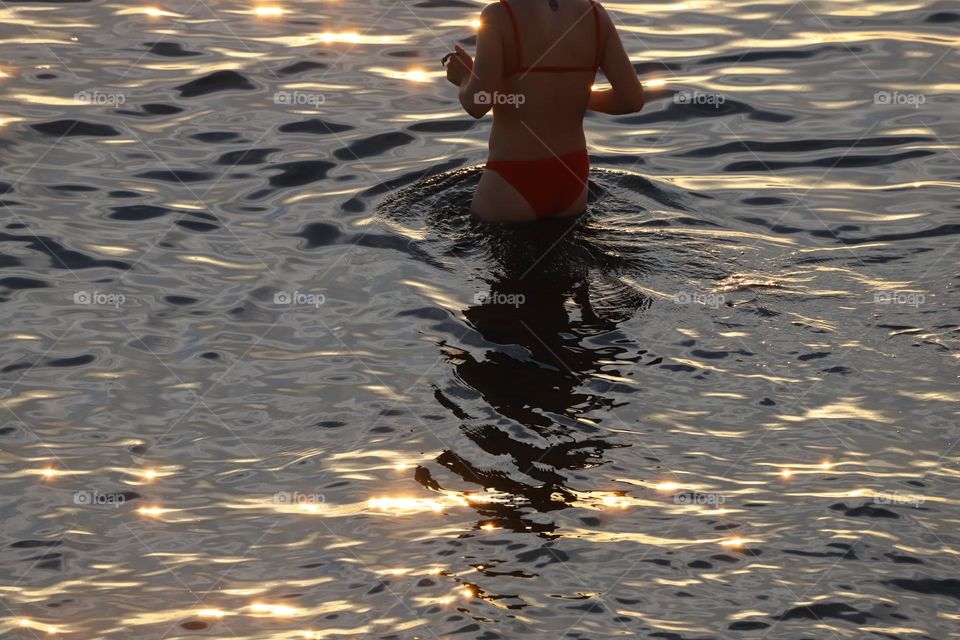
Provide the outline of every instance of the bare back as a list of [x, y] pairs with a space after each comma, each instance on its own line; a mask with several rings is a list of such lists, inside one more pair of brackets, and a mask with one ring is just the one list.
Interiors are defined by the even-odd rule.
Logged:
[[[573, 216], [581, 214], [587, 206], [590, 163], [583, 127], [585, 111], [614, 114], [639, 112], [644, 102], [641, 83], [612, 21], [600, 4], [591, 0], [501, 0], [483, 9], [475, 59], [457, 45], [450, 55], [446, 78], [460, 88], [459, 101], [468, 114], [479, 119], [492, 110], [494, 116], [487, 163], [472, 200], [471, 212], [487, 221], [520, 221], [552, 216]], [[609, 89], [592, 87], [599, 68], [611, 85]]]
[[508, 0], [509, 6], [500, 3], [496, 24], [503, 49], [503, 82], [501, 91], [506, 97], [493, 104], [494, 122], [489, 145], [490, 159], [533, 159], [559, 155], [584, 149], [583, 117], [587, 109], [604, 32], [598, 11], [589, 0], [557, 0], [558, 10], [553, 10], [547, 0]]

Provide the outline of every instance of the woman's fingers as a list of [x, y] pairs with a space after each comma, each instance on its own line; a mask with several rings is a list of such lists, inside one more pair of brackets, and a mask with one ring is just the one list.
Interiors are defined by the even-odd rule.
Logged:
[[446, 65], [451, 59], [455, 59], [462, 63], [465, 63], [472, 60], [467, 52], [455, 44], [455, 51], [446, 54], [441, 60], [441, 65]]
[[454, 54], [455, 59], [468, 71], [472, 70], [474, 62], [471, 56], [465, 51], [461, 50], [455, 51]]
[[473, 60], [469, 54], [457, 44], [454, 44], [454, 51], [445, 55], [441, 61], [441, 64], [446, 66], [447, 75], [447, 79], [455, 84], [460, 85], [467, 76], [472, 73]]

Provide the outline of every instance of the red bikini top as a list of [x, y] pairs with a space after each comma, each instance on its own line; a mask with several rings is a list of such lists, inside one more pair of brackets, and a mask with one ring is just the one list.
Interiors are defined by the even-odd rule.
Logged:
[[507, 0], [500, 0], [507, 10], [512, 24], [517, 58], [517, 65], [506, 75], [512, 75], [518, 73], [536, 72], [553, 73], [582, 72], [596, 72], [600, 66], [601, 58], [601, 31], [600, 18], [595, 0], [590, 0], [591, 8], [594, 16], [595, 26], [595, 61], [593, 67], [548, 66], [523, 67], [522, 62], [522, 52], [520, 35], [518, 23], [514, 12]]

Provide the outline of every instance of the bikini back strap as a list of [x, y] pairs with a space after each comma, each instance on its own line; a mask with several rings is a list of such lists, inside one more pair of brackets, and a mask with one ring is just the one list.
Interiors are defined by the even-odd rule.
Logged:
[[517, 60], [514, 70], [523, 69], [522, 60], [521, 39], [517, 19], [513, 10], [507, 0], [500, 0], [501, 4], [503, 4], [507, 11], [512, 25], [512, 29], [514, 37]]

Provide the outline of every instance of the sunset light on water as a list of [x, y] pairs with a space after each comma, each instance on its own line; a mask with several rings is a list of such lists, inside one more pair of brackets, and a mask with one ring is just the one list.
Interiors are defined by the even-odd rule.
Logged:
[[946, 0], [709, 3], [592, 3], [588, 0], [245, 0], [133, 2], [8, 0], [0, 8], [0, 341], [0, 490], [5, 575], [0, 578], [0, 640], [373, 639], [945, 639], [956, 637], [960, 451], [960, 252], [958, 247], [960, 8]]

